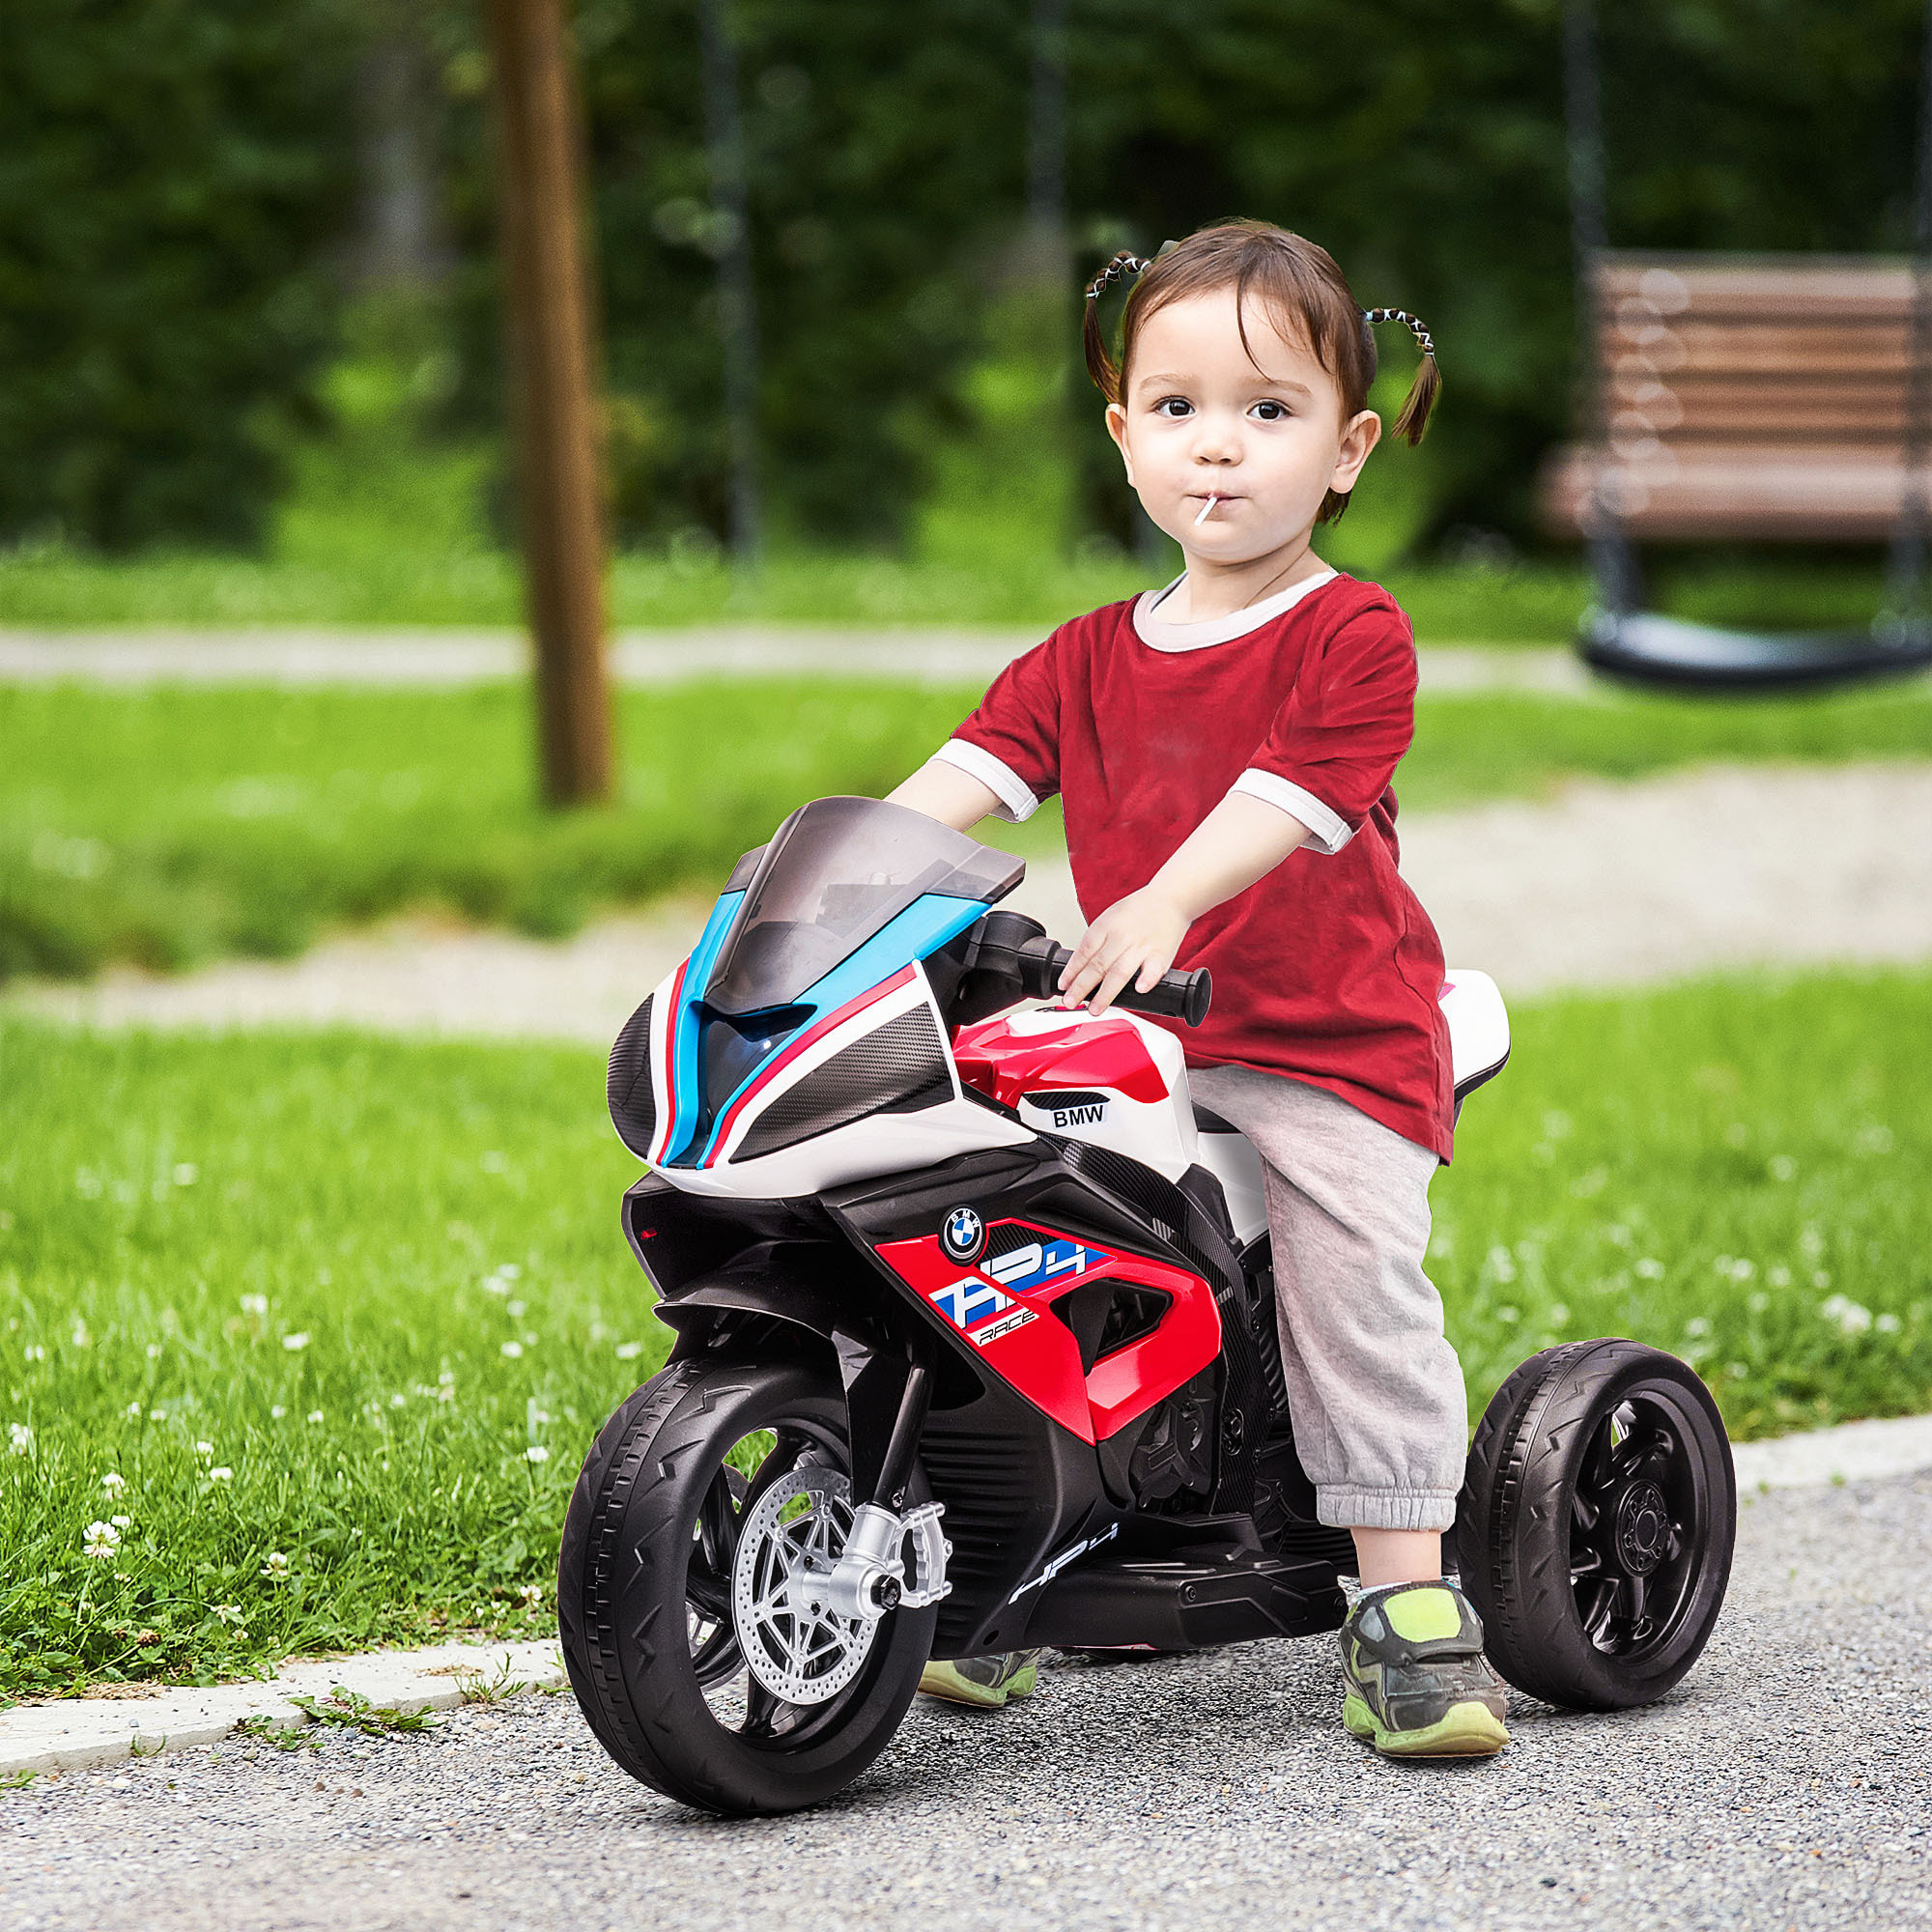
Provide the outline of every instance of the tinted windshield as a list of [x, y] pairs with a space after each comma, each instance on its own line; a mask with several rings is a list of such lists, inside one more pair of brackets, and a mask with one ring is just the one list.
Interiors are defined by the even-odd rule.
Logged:
[[760, 857], [732, 923], [724, 936], [702, 997], [716, 1010], [736, 1014], [788, 1005], [925, 893], [994, 902], [1013, 888], [1024, 874], [1024, 864], [906, 807], [862, 798], [830, 798], [813, 801], [786, 820]]

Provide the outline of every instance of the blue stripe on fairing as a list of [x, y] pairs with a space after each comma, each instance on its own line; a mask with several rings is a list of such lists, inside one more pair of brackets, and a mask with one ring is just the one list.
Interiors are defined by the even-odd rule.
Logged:
[[[811, 1017], [786, 1038], [794, 1037], [853, 999], [889, 979], [911, 962], [924, 958], [984, 916], [990, 908], [981, 900], [927, 894], [922, 895], [851, 954], [802, 994], [798, 1003], [812, 1008]], [[708, 1166], [718, 1155], [719, 1129], [733, 1104], [765, 1069], [756, 1066], [717, 1110], [711, 1140], [696, 1160], [679, 1165]], [[689, 994], [677, 1018], [682, 1032], [690, 1037], [692, 1064], [696, 1065], [696, 1021], [686, 1019], [698, 993]], [[704, 979], [696, 973], [696, 955], [686, 984], [701, 990]], [[684, 1108], [680, 1104], [677, 1133], [683, 1133]]]
[[670, 1160], [695, 1123], [698, 1103], [697, 1023], [689, 1015], [696, 995], [707, 981], [715, 959], [745, 893], [741, 891], [722, 895], [688, 959], [684, 981], [685, 995], [670, 1017], [667, 1047], [678, 1099], [661, 1165]]

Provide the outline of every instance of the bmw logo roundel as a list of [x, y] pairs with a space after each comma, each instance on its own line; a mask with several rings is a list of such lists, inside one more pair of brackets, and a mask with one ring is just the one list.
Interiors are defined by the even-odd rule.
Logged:
[[973, 1208], [961, 1206], [954, 1208], [946, 1216], [941, 1229], [942, 1244], [949, 1258], [962, 1264], [972, 1263], [983, 1249], [985, 1237], [981, 1217]]

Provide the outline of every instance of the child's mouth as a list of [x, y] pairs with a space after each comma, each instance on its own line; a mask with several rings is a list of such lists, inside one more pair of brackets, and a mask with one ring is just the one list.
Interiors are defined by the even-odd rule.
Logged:
[[1234, 500], [1227, 493], [1209, 492], [1203, 496], [1198, 493], [1190, 493], [1190, 500], [1200, 500], [1203, 505], [1193, 521], [1195, 528], [1205, 523], [1217, 507]]

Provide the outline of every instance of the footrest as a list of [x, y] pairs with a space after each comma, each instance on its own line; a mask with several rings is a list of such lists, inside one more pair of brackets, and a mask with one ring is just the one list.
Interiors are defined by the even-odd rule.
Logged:
[[1047, 1586], [1026, 1632], [1026, 1643], [1096, 1648], [1149, 1647], [1181, 1652], [1268, 1636], [1298, 1636], [1340, 1628], [1347, 1610], [1332, 1565], [1319, 1561], [1294, 1562], [1247, 1549], [1091, 1563], [1066, 1571]]

